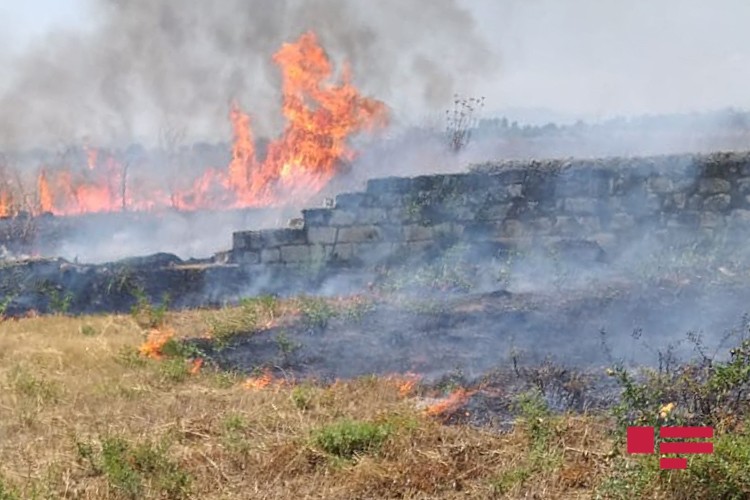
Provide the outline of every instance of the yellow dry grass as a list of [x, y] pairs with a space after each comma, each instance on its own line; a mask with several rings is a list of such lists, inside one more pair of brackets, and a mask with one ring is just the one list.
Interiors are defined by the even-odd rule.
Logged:
[[[164, 457], [191, 477], [188, 497], [206, 499], [243, 498], [589, 498], [606, 465], [607, 429], [594, 420], [569, 417], [556, 422], [555, 450], [550, 449], [549, 460], [530, 466], [529, 437], [520, 429], [504, 436], [469, 427], [446, 426], [421, 411], [392, 378], [365, 378], [337, 383], [330, 387], [271, 385], [262, 390], [247, 390], [242, 378], [204, 368], [193, 376], [165, 360], [147, 359], [137, 354], [147, 335], [130, 316], [50, 317], [0, 322], [0, 486], [16, 492], [19, 498], [176, 498], [178, 493], [159, 493], [159, 477], [144, 475], [143, 490], [128, 493], [113, 471], [91, 466], [82, 450], [82, 443], [97, 449], [103, 442], [116, 436], [135, 446], [142, 443], [166, 443]], [[317, 429], [346, 420], [386, 423], [391, 432], [379, 448], [346, 458], [334, 457], [312, 439]], [[169, 322], [177, 337], [202, 334], [201, 317], [225, 313], [192, 311], [170, 315]]]

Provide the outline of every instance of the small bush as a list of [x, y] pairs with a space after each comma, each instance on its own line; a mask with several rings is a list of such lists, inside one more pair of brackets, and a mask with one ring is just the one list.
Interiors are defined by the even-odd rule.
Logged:
[[137, 499], [142, 498], [148, 493], [155, 493], [168, 498], [185, 498], [189, 495], [191, 478], [179, 465], [171, 460], [167, 454], [167, 446], [148, 443], [132, 444], [123, 437], [114, 436], [102, 439], [99, 451], [90, 443], [76, 443], [79, 457], [82, 462], [88, 464], [91, 473], [95, 475], [104, 475], [112, 488], [126, 498]]
[[314, 397], [313, 389], [311, 387], [303, 385], [294, 387], [291, 393], [291, 397], [294, 404], [297, 409], [304, 411], [311, 409], [313, 405]]
[[309, 297], [303, 296], [298, 299], [298, 303], [303, 316], [303, 320], [308, 327], [314, 329], [325, 329], [329, 321], [337, 315], [337, 310], [324, 298]]
[[15, 489], [8, 486], [1, 476], [0, 478], [0, 500], [20, 500], [21, 498], [19, 494]]
[[365, 422], [349, 420], [345, 420], [329, 425], [317, 431], [314, 435], [314, 443], [325, 452], [340, 458], [350, 459], [359, 454], [374, 452], [382, 445], [392, 432], [391, 426], [383, 423]]
[[157, 328], [165, 324], [170, 298], [168, 294], [164, 294], [161, 304], [157, 306], [153, 305], [149, 300], [145, 292], [142, 288], [136, 288], [133, 293], [136, 299], [136, 303], [131, 309], [131, 314], [140, 328], [149, 329]]

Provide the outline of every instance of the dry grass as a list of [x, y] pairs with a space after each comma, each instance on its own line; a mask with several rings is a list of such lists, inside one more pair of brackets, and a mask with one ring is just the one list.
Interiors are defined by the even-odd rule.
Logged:
[[[248, 389], [242, 378], [205, 369], [191, 375], [181, 360], [153, 360], [137, 355], [146, 334], [131, 316], [62, 317], [55, 316], [0, 322], [0, 499], [4, 488], [23, 498], [480, 498], [589, 498], [611, 465], [604, 453], [609, 449], [608, 427], [590, 418], [570, 417], [547, 421], [551, 432], [541, 449], [536, 437], [522, 428], [504, 436], [468, 427], [442, 425], [408, 398], [399, 380], [368, 378], [339, 382], [329, 387], [273, 385], [257, 390]], [[232, 317], [236, 310], [171, 313], [167, 320], [178, 337], [205, 334], [206, 318], [222, 314]], [[336, 455], [340, 439], [360, 447], [349, 453]], [[283, 313], [284, 305], [274, 310], [275, 316]]]

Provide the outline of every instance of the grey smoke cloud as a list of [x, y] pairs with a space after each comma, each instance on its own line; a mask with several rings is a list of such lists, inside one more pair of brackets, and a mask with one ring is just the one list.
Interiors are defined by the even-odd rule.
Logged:
[[490, 55], [488, 44], [477, 31], [473, 14], [454, 0], [418, 1], [385, 0], [377, 2], [340, 0], [219, 0], [210, 2], [89, 0], [91, 24], [86, 30], [53, 31], [13, 59], [7, 91], [0, 96], [0, 112], [6, 117], [0, 130], [0, 141], [7, 146], [48, 144], [55, 141], [70, 142], [86, 137], [95, 142], [126, 143], [134, 140], [153, 141], [164, 122], [187, 130], [189, 139], [228, 140], [227, 106], [234, 97], [252, 114], [259, 135], [277, 132], [280, 126], [279, 101], [280, 74], [270, 58], [283, 42], [292, 41], [307, 30], [315, 31], [339, 70], [344, 59], [351, 63], [356, 84], [366, 93], [385, 101], [402, 115], [427, 106], [442, 106], [468, 81], [498, 70], [497, 58]]

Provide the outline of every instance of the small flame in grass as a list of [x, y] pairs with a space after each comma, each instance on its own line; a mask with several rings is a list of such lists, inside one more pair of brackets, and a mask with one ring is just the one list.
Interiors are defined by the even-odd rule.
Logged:
[[269, 369], [265, 369], [262, 375], [255, 377], [249, 377], [243, 384], [244, 388], [252, 390], [261, 390], [271, 386], [280, 387], [284, 385], [284, 381], [279, 379], [275, 379]]
[[407, 372], [408, 373], [387, 376], [387, 379], [395, 385], [401, 397], [406, 397], [412, 393], [417, 384], [420, 380], [421, 376], [415, 373]]
[[191, 361], [191, 365], [189, 371], [191, 375], [195, 375], [199, 374], [201, 369], [204, 362], [205, 361], [201, 358], [197, 358]]
[[162, 350], [165, 344], [174, 337], [174, 331], [170, 329], [161, 330], [159, 329], [152, 329], [149, 333], [146, 341], [139, 347], [139, 353], [143, 356], [158, 360], [164, 357]]
[[463, 388], [459, 388], [454, 391], [446, 398], [436, 403], [425, 408], [425, 412], [430, 416], [437, 416], [453, 412], [463, 406], [476, 391], [468, 391]]

